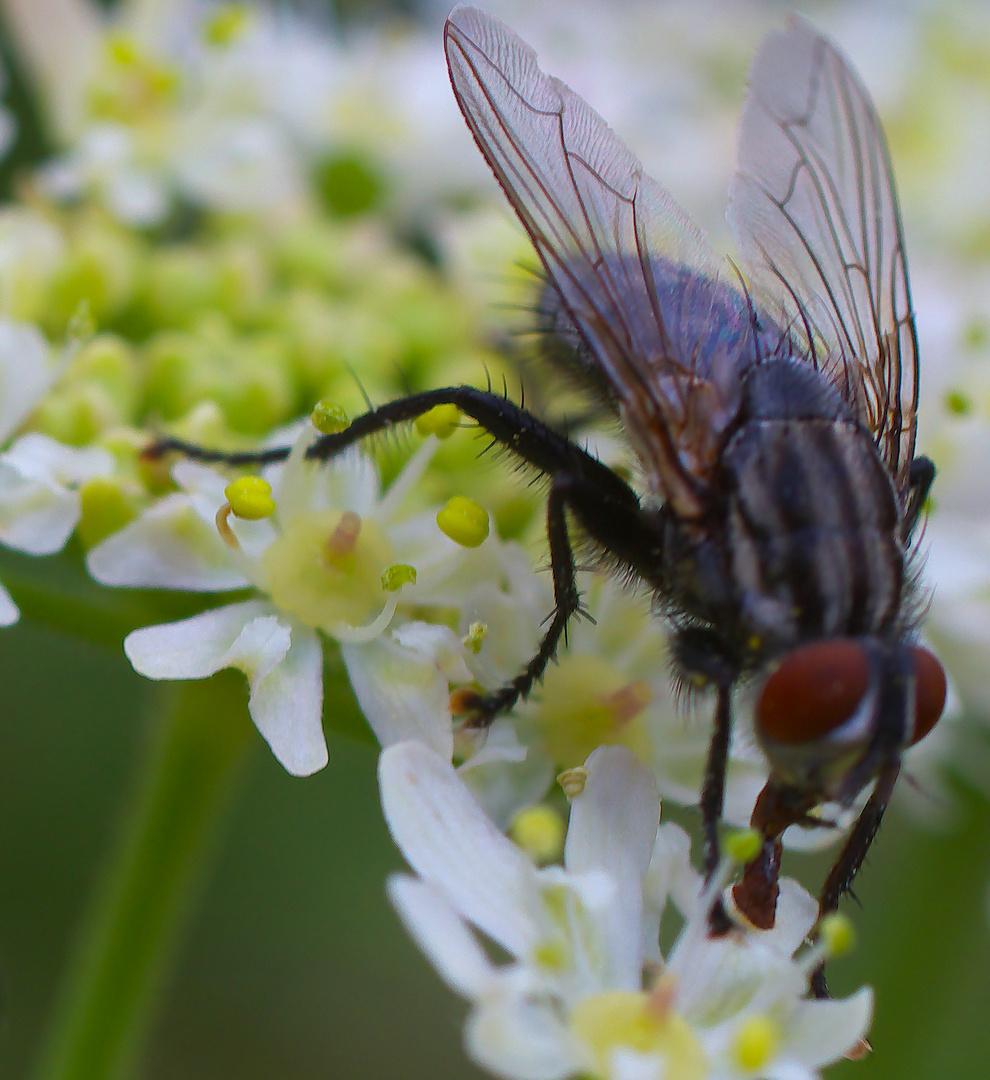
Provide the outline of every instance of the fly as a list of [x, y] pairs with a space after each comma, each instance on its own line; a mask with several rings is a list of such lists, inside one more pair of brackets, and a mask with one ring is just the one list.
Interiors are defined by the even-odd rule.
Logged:
[[[311, 445], [308, 457], [325, 461], [367, 435], [415, 418], [438, 404], [453, 404], [548, 479], [547, 526], [555, 606], [536, 654], [513, 680], [492, 694], [459, 692], [454, 699], [480, 727], [527, 695], [546, 669], [579, 602], [570, 533], [575, 527], [611, 564], [649, 586], [669, 624], [676, 676], [715, 690], [713, 734], [701, 794], [705, 872], [716, 869], [734, 690], [746, 682], [759, 686], [754, 726], [769, 763], [769, 779], [752, 812], [763, 846], [731, 892], [738, 915], [757, 928], [774, 924], [782, 833], [791, 825], [821, 824], [812, 813], [825, 802], [848, 807], [874, 785], [819, 896], [820, 915], [835, 909], [864, 860], [892, 791], [905, 749], [931, 729], [944, 708], [945, 678], [940, 662], [915, 640], [920, 609], [910, 541], [935, 473], [931, 461], [915, 454], [919, 366], [899, 209], [885, 136], [867, 91], [840, 52], [800, 18], [766, 40], [753, 63], [727, 213], [740, 255], [739, 267], [717, 259], [684, 213], [586, 101], [538, 67], [535, 52], [502, 23], [472, 8], [455, 8], [445, 27], [445, 47], [453, 91], [472, 135], [533, 243], [547, 279], [541, 313], [566, 361], [616, 414], [642, 467], [644, 494], [535, 416], [500, 396], [464, 385], [425, 391], [382, 405]], [[288, 451], [223, 456], [168, 440], [158, 445], [216, 461], [275, 461]], [[711, 914], [713, 932], [731, 925], [721, 902]], [[812, 991], [828, 995], [821, 970]]]

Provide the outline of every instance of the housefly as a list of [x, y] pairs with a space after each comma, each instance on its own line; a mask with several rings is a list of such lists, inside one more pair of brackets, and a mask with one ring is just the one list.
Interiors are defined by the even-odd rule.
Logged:
[[[531, 240], [546, 276], [539, 314], [553, 349], [617, 417], [642, 468], [641, 491], [538, 417], [489, 390], [457, 386], [413, 394], [373, 409], [309, 447], [309, 458], [326, 461], [363, 437], [412, 419], [440, 404], [453, 404], [510, 451], [548, 477], [547, 527], [555, 605], [536, 654], [513, 680], [493, 693], [455, 692], [453, 701], [479, 727], [508, 710], [540, 680], [578, 606], [572, 532], [599, 551], [606, 563], [649, 587], [670, 626], [675, 675], [687, 685], [714, 689], [713, 733], [701, 794], [705, 869], [710, 877], [719, 861], [717, 829], [722, 812], [733, 692], [744, 683], [758, 687], [754, 729], [769, 762], [769, 778], [752, 814], [763, 848], [732, 890], [737, 915], [758, 928], [774, 925], [781, 836], [788, 826], [821, 823], [815, 812], [825, 802], [851, 808], [874, 785], [819, 896], [822, 915], [834, 909], [862, 863], [893, 789], [904, 750], [928, 731], [942, 712], [946, 681], [939, 661], [915, 640], [922, 606], [910, 543], [935, 472], [930, 460], [915, 455], [919, 368], [902, 232], [889, 155], [878, 116], [859, 78], [833, 46], [799, 18], [763, 43], [752, 70], [728, 212], [740, 264], [717, 261], [693, 224], [594, 110], [567, 86], [539, 70], [534, 51], [503, 24], [472, 8], [455, 8], [445, 27], [445, 49], [455, 98], [479, 147]], [[201, 459], [248, 463], [283, 459], [287, 449], [229, 456], [166, 439], [155, 450], [178, 449]], [[729, 928], [727, 907], [720, 902], [710, 916], [713, 932]], [[812, 989], [828, 993], [819, 971]]]
[[[765, 41], [752, 67], [728, 212], [741, 263], [720, 265], [684, 213], [591, 107], [564, 84], [539, 70], [534, 51], [506, 27], [476, 9], [460, 8], [449, 18], [444, 39], [454, 93], [468, 126], [533, 244], [548, 281], [541, 315], [574, 369], [609, 402], [641, 464], [647, 490], [642, 497], [579, 450], [567, 450], [552, 464], [533, 428], [505, 432], [512, 447], [523, 437], [542, 446], [522, 455], [550, 469], [549, 528], [557, 607], [536, 667], [539, 672], [576, 600], [566, 521], [571, 520], [623, 570], [651, 587], [672, 628], [672, 650], [680, 679], [715, 689], [714, 729], [701, 798], [709, 876], [716, 866], [733, 690], [745, 681], [759, 684], [754, 726], [769, 763], [769, 778], [752, 814], [763, 848], [731, 892], [739, 916], [759, 928], [773, 926], [782, 833], [791, 824], [811, 825], [816, 808], [829, 801], [849, 808], [872, 782], [874, 786], [819, 897], [822, 915], [836, 907], [866, 855], [898, 775], [902, 752], [935, 724], [944, 705], [945, 677], [939, 661], [915, 640], [920, 604], [910, 561], [912, 535], [934, 476], [932, 462], [915, 454], [919, 367], [902, 231], [889, 154], [879, 118], [860, 79], [833, 45], [798, 18]], [[729, 919], [722, 905], [712, 915], [714, 929]], [[827, 993], [820, 971], [813, 989]]]

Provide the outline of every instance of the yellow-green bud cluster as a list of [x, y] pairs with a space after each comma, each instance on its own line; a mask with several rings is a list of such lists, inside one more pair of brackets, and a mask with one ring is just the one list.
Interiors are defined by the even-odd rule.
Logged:
[[[290, 222], [203, 214], [181, 238], [170, 242], [121, 224], [90, 204], [59, 208], [37, 203], [0, 212], [0, 316], [39, 325], [62, 375], [29, 420], [29, 426], [73, 445], [105, 444], [115, 431], [129, 430], [145, 437], [165, 433], [223, 448], [244, 449], [308, 413], [322, 433], [341, 431], [347, 419], [414, 389], [481, 381], [500, 370], [501, 358], [483, 348], [474, 305], [433, 267], [363, 217], [337, 221], [314, 208]], [[444, 440], [416, 494], [421, 504], [440, 504], [467, 487], [496, 514], [501, 532], [514, 534], [538, 520], [539, 493], [505, 480], [506, 465], [478, 462], [477, 430], [452, 406], [440, 406], [426, 414], [399, 439], [371, 440], [387, 484], [426, 434]], [[487, 514], [470, 525], [452, 526], [458, 543], [477, 544], [487, 535]], [[120, 43], [122, 71], [143, 63]]]

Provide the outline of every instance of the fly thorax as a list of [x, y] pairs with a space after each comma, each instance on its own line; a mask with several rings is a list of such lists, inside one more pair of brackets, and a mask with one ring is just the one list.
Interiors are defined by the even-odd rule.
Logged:
[[722, 457], [723, 478], [728, 490], [726, 528], [732, 576], [743, 621], [750, 633], [774, 645], [784, 645], [815, 636], [877, 633], [895, 622], [900, 612], [904, 578], [904, 555], [900, 532], [900, 510], [897, 495], [870, 436], [856, 424], [844, 419], [759, 419], [745, 421], [731, 438]]

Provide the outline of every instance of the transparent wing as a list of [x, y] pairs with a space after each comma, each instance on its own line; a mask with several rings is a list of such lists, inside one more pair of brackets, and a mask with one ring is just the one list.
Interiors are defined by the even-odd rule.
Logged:
[[786, 31], [770, 35], [756, 55], [741, 123], [738, 168], [730, 190], [729, 219], [747, 271], [759, 294], [774, 295], [796, 331], [805, 337], [810, 360], [827, 372], [872, 433], [901, 491], [905, 486], [914, 453], [918, 396], [918, 353], [901, 224], [890, 158], [880, 120], [865, 88], [844, 58], [804, 21], [794, 18]]
[[[570, 317], [614, 391], [633, 445], [666, 500], [683, 516], [700, 512], [706, 470], [713, 460], [720, 430], [734, 412], [739, 378], [722, 351], [701, 349], [697, 336], [728, 287], [719, 284], [714, 260], [700, 233], [662, 188], [643, 174], [640, 162], [588, 104], [566, 86], [538, 69], [535, 52], [503, 24], [472, 8], [457, 8], [450, 16], [444, 34], [453, 91], [472, 133], [526, 230]], [[692, 318], [673, 321], [669, 316], [674, 295], [681, 310], [689, 300]]]

